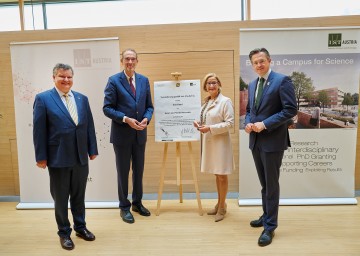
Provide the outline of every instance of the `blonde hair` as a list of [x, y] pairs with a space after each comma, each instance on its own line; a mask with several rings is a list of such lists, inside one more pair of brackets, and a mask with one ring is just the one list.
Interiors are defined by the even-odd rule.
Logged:
[[221, 82], [218, 76], [214, 73], [208, 73], [208, 75], [207, 73], [203, 79], [203, 90], [207, 92], [206, 86], [207, 84], [208, 79], [211, 78], [215, 78], [217, 80], [219, 87], [219, 93], [221, 90], [221, 86], [222, 88]]

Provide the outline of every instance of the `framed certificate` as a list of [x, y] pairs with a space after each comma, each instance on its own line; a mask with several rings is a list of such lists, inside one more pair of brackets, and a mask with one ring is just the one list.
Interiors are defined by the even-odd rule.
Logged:
[[200, 134], [193, 125], [193, 121], [199, 119], [200, 108], [201, 106], [200, 80], [180, 80], [176, 81], [160, 81], [154, 82], [154, 94], [155, 116], [155, 142], [171, 142], [192, 141], [196, 141], [200, 140]]

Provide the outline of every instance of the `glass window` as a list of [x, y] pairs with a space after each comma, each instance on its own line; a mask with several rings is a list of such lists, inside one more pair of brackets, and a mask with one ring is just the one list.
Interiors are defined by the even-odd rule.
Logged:
[[356, 15], [360, 14], [360, 0], [305, 0], [293, 1], [287, 0], [251, 0], [251, 20], [268, 19], [295, 18], [312, 17], [335, 16]]
[[[50, 1], [46, 5], [47, 25], [48, 29], [70, 28], [95, 27], [121, 26], [163, 24], [189, 23], [204, 22], [239, 21], [242, 19], [242, 3], [246, 4], [247, 0], [124, 0], [120, 1], [102, 1], [67, 3], [56, 3], [56, 1]], [[251, 20], [270, 19], [314, 17], [350, 15], [360, 15], [360, 0], [251, 0]], [[20, 30], [19, 6], [15, 5], [0, 6], [0, 31], [7, 31]], [[25, 26], [26, 30], [44, 29], [44, 25], [42, 5], [37, 2], [30, 6], [28, 1], [24, 8]]]
[[0, 31], [14, 31], [21, 30], [20, 20], [19, 7], [17, 6], [5, 6], [0, 8]]
[[136, 1], [112, 1], [98, 2], [78, 3], [48, 4], [46, 8], [47, 16], [47, 24], [49, 29], [64, 28], [97, 27], [141, 25], [154, 24], [189, 23], [198, 22], [232, 21], [241, 20], [241, 0], [179, 0], [138, 0]]
[[41, 4], [36, 4], [32, 5], [25, 5], [24, 10], [25, 26], [25, 30], [39, 30], [44, 29], [43, 14], [43, 9]]

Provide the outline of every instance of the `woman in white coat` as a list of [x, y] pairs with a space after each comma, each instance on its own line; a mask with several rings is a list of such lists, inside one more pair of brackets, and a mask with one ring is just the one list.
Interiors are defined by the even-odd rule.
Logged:
[[226, 213], [226, 204], [225, 202], [228, 189], [228, 174], [231, 174], [234, 168], [234, 163], [232, 147], [229, 130], [234, 126], [234, 108], [231, 99], [221, 94], [221, 87], [222, 87], [219, 77], [214, 73], [208, 73], [203, 80], [203, 89], [209, 94], [205, 99], [204, 103], [201, 108], [200, 121], [194, 121], [194, 126], [201, 132], [202, 136], [201, 168], [201, 172], [214, 174], [216, 178], [216, 182], [218, 197], [218, 201], [214, 209], [208, 212], [208, 215], [215, 215], [215, 222], [221, 221], [224, 217]]

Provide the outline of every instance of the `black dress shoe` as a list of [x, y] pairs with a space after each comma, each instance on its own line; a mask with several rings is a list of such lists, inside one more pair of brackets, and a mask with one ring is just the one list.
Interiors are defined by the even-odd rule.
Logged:
[[74, 249], [75, 246], [71, 238], [69, 237], [60, 237], [60, 242], [63, 249], [70, 250]]
[[124, 222], [129, 223], [134, 223], [134, 221], [135, 221], [133, 216], [131, 212], [129, 211], [131, 210], [122, 210], [121, 208], [120, 215], [121, 217]]
[[141, 204], [134, 205], [136, 204], [132, 205], [132, 209], [134, 212], [138, 212], [140, 215], [145, 216], [150, 216], [151, 214], [149, 210], [147, 209], [140, 203]]
[[251, 227], [262, 227], [263, 225], [263, 217], [262, 215], [259, 219], [251, 221], [250, 224]]
[[271, 244], [273, 238], [275, 234], [274, 231], [270, 231], [264, 230], [258, 240], [258, 245], [261, 246], [267, 246], [267, 245]]
[[95, 235], [87, 229], [85, 227], [85, 229], [77, 231], [76, 232], [76, 236], [80, 237], [85, 240], [87, 241], [91, 241], [95, 240]]

